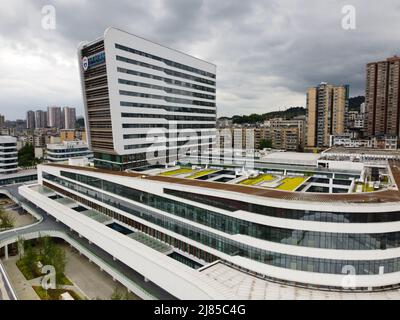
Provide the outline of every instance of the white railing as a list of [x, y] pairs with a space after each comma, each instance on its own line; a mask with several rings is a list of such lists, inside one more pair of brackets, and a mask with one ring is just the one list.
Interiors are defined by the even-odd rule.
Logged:
[[9, 300], [18, 300], [17, 296], [6, 271], [1, 262], [0, 260], [0, 280], [2, 280], [2, 282], [7, 293]]

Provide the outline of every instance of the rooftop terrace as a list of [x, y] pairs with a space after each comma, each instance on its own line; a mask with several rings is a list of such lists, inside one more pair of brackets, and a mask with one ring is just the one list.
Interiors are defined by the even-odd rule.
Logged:
[[244, 185], [224, 183], [210, 181], [163, 176], [156, 175], [152, 176], [141, 173], [131, 172], [119, 172], [107, 170], [84, 167], [77, 167], [59, 164], [49, 164], [49, 166], [68, 169], [75, 169], [80, 171], [93, 172], [149, 180], [149, 181], [162, 182], [202, 188], [212, 189], [239, 193], [261, 197], [291, 201], [330, 202], [361, 203], [383, 203], [400, 201], [400, 193], [398, 187], [400, 184], [400, 161], [389, 161], [390, 169], [394, 179], [394, 184], [391, 188], [381, 191], [365, 193], [348, 193], [328, 194], [293, 192], [274, 189], [270, 189]]
[[204, 268], [200, 271], [201, 279], [211, 286], [216, 288], [225, 295], [227, 299], [244, 300], [368, 300], [372, 299], [379, 300], [383, 300], [400, 299], [400, 290], [393, 290], [378, 292], [340, 292], [303, 288], [281, 284], [262, 279], [222, 263], [220, 262]]

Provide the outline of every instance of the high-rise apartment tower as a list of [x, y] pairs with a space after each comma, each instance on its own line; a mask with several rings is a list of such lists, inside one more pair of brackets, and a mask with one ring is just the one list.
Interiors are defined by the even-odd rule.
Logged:
[[383, 61], [368, 63], [366, 69], [366, 129], [365, 131], [367, 136], [376, 136], [383, 135], [400, 136], [400, 57], [395, 56]]
[[319, 85], [320, 86], [309, 88], [307, 92], [307, 126], [306, 143], [307, 147], [328, 147], [330, 136], [342, 134], [345, 132], [346, 120], [346, 112], [348, 108], [349, 90], [349, 85], [335, 86], [324, 82]]

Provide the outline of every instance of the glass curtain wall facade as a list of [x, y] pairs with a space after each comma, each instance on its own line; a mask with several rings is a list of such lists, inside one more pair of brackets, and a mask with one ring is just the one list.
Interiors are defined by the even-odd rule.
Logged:
[[[397, 240], [397, 235], [381, 234], [362, 234], [356, 235], [348, 234], [313, 232], [301, 239], [302, 231], [276, 228], [257, 224], [244, 220], [240, 220], [161, 196], [148, 193], [121, 185], [110, 181], [65, 171], [60, 174], [66, 178], [62, 178], [44, 172], [43, 178], [51, 182], [102, 202], [142, 219], [224, 253], [232, 256], [237, 255], [266, 264], [288, 269], [322, 273], [341, 274], [344, 267], [350, 265], [354, 266], [357, 274], [364, 275], [379, 274], [381, 266], [388, 273], [400, 271], [400, 258], [377, 260], [345, 260], [325, 259], [285, 254], [265, 250], [230, 239], [228, 235], [241, 234], [281, 243], [319, 248], [331, 248], [339, 247], [352, 250], [363, 249], [382, 249], [382, 246], [396, 246]], [[225, 237], [220, 235], [184, 222], [181, 218], [201, 224], [226, 233]], [[93, 187], [147, 206], [146, 209], [89, 187]], [[177, 217], [172, 219], [151, 209], [157, 209], [174, 215]], [[392, 236], [392, 240], [387, 240]]]

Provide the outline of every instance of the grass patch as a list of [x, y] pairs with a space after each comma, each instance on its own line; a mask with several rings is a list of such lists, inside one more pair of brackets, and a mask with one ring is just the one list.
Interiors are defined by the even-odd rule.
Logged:
[[62, 285], [66, 285], [71, 286], [75, 285], [67, 278], [69, 277], [66, 277], [66, 275], [62, 273], [59, 280], [59, 284]]
[[292, 191], [294, 190], [306, 180], [306, 178], [302, 177], [289, 177], [291, 178], [286, 178], [281, 181], [281, 185], [276, 188], [277, 190]]
[[182, 169], [178, 169], [161, 173], [160, 176], [171, 176], [189, 173], [190, 173], [194, 170], [187, 168], [180, 168]]
[[40, 276], [42, 275], [40, 274], [38, 274], [37, 270], [33, 271], [28, 268], [23, 262], [22, 260], [18, 260], [16, 263], [16, 264], [18, 268], [27, 280], [31, 280], [36, 278]]
[[191, 179], [195, 179], [199, 177], [213, 173], [219, 171], [217, 170], [204, 170], [200, 171], [195, 173], [196, 174], [191, 175], [188, 177], [186, 178]]
[[[42, 276], [44, 275], [38, 270], [40, 269], [36, 268], [35, 270], [31, 270], [24, 264], [22, 260], [17, 260], [16, 264], [18, 268], [27, 280], [32, 280]], [[59, 278], [57, 285], [73, 285], [73, 283], [62, 273]]]
[[373, 186], [372, 187], [368, 185], [370, 184], [364, 184], [363, 187], [363, 192], [372, 192], [376, 191]]
[[357, 183], [356, 191], [359, 190], [360, 185], [361, 187], [361, 192], [367, 192], [365, 193], [377, 191], [378, 190], [375, 190], [373, 186], [369, 186], [369, 184], [367, 183]]
[[82, 300], [82, 299], [76, 292], [72, 290], [58, 289], [50, 289], [46, 290], [39, 286], [34, 286], [32, 287], [37, 294], [39, 296], [41, 300], [61, 300], [61, 294], [68, 292], [74, 299], [75, 300]]
[[258, 184], [262, 182], [272, 181], [275, 177], [269, 174], [264, 174], [260, 175], [258, 177], [252, 178], [247, 179], [239, 183], [242, 185], [254, 185]]

